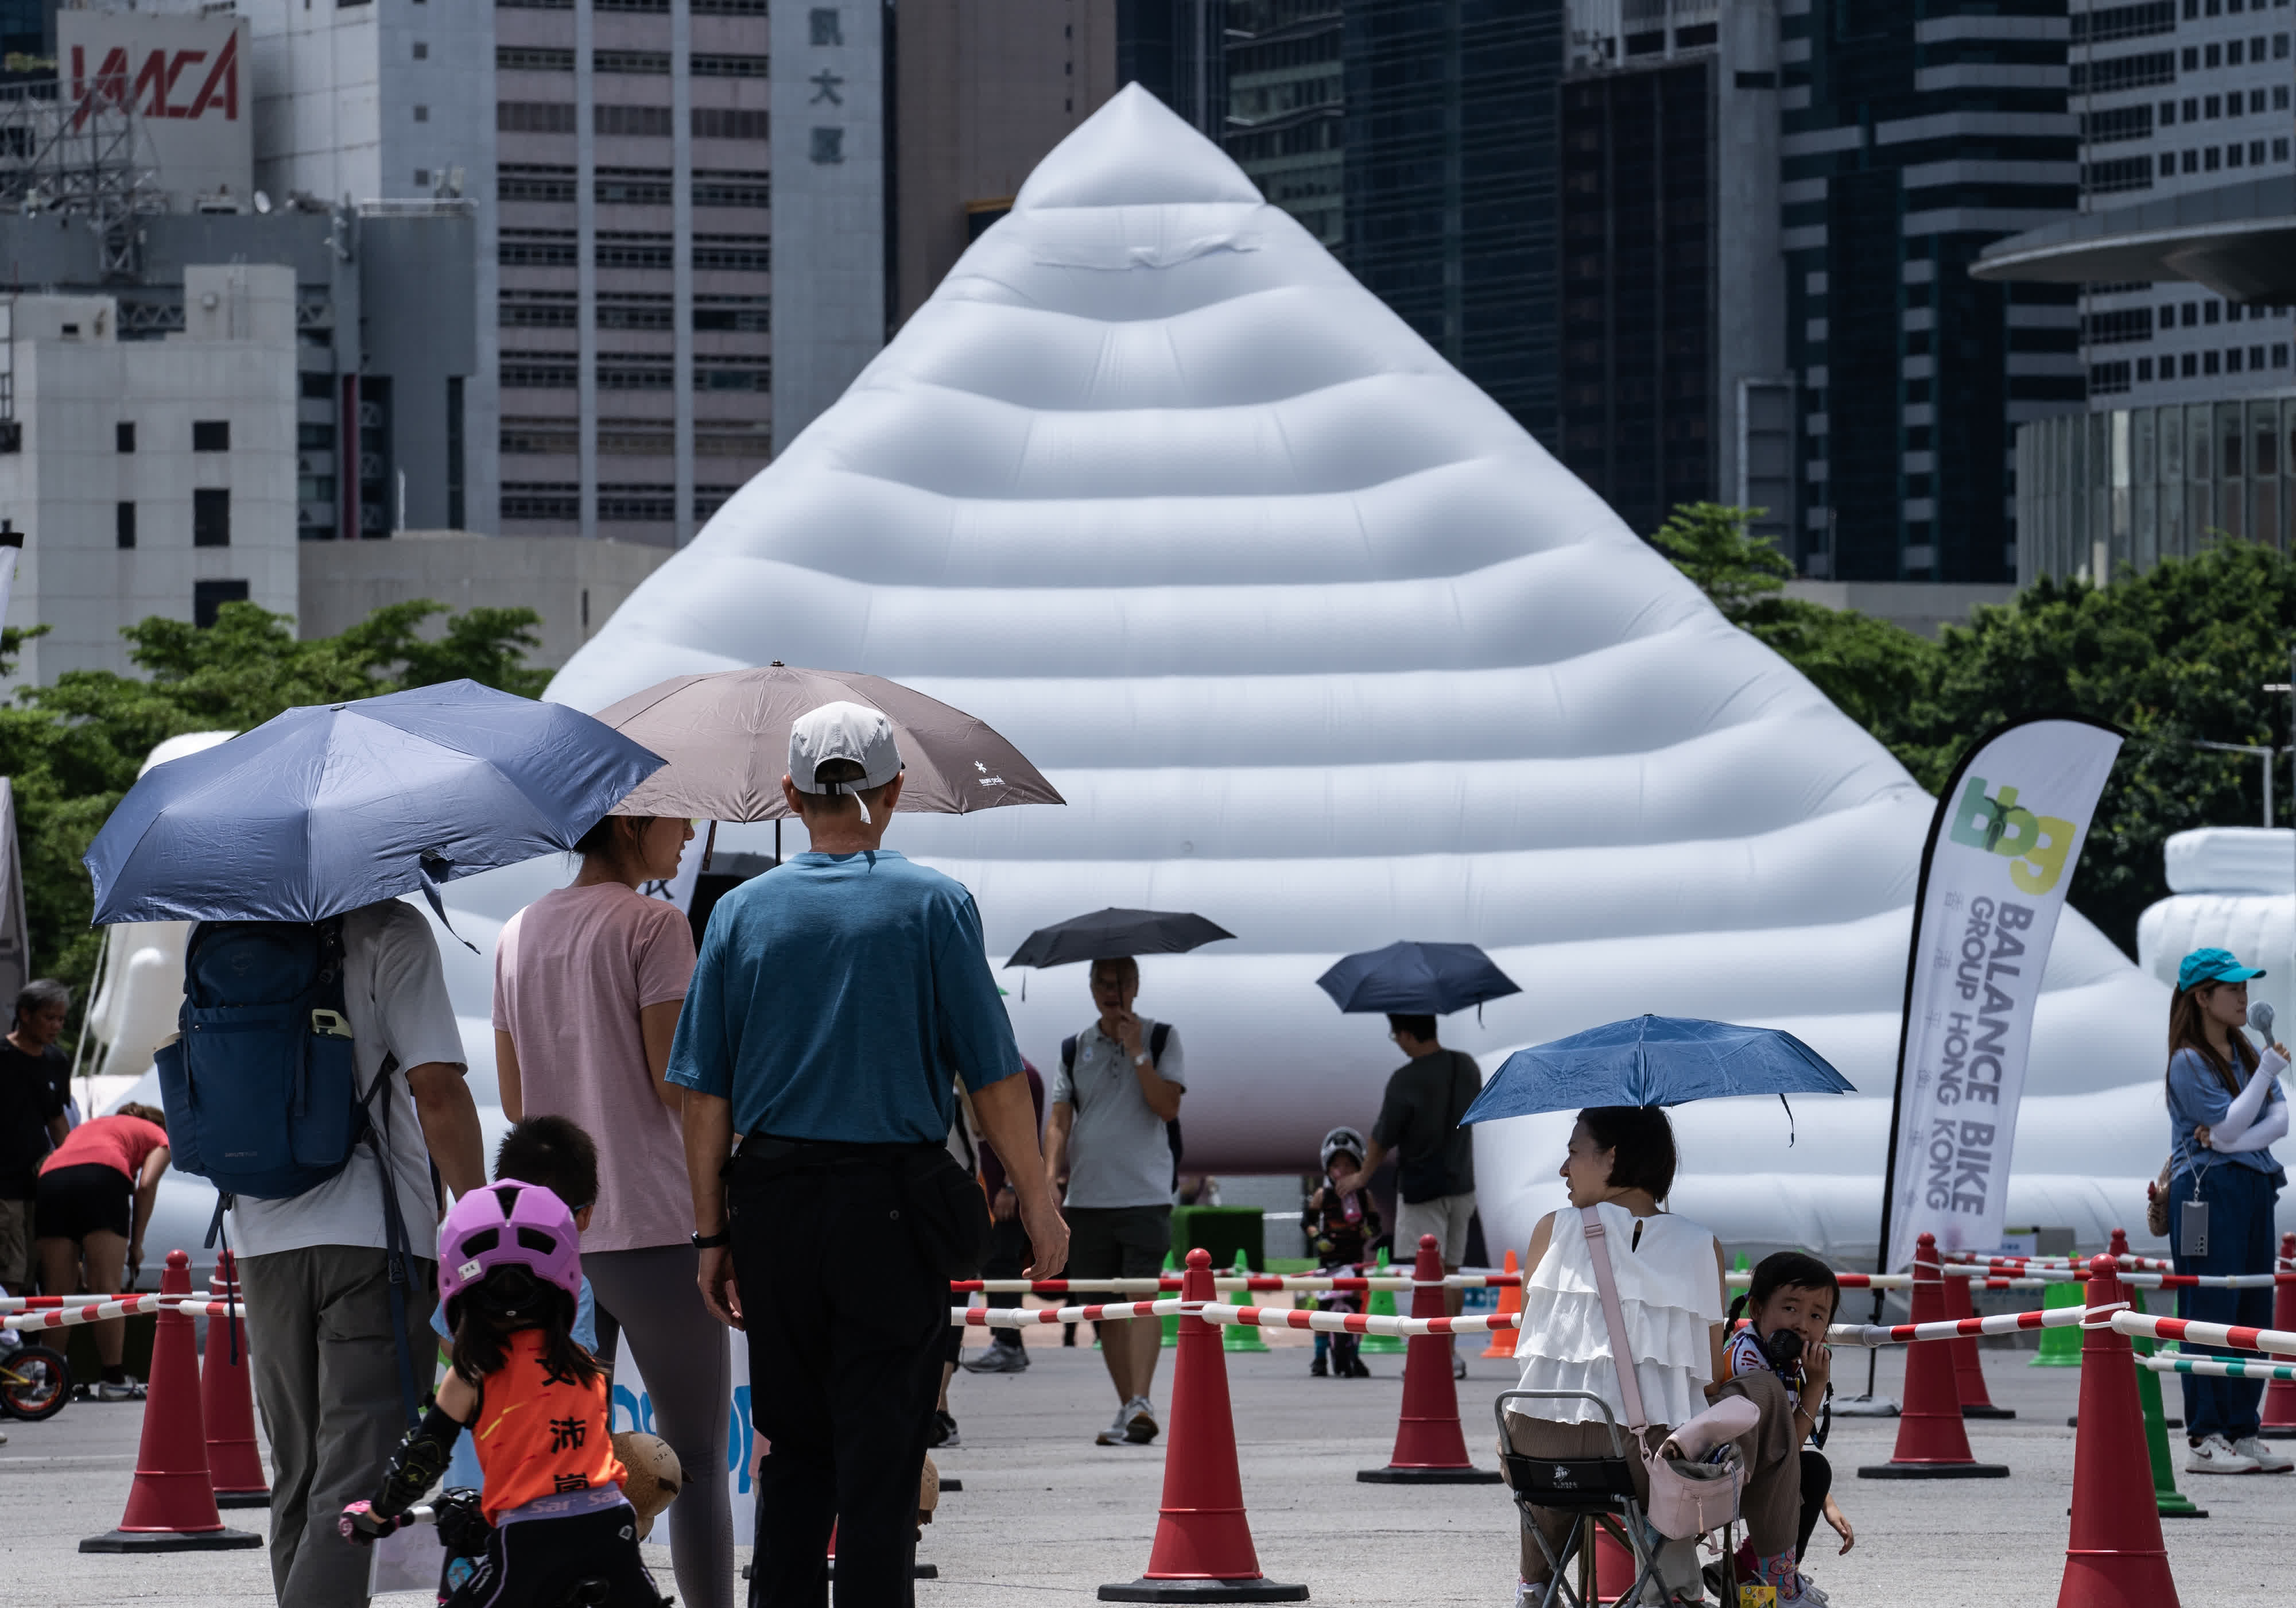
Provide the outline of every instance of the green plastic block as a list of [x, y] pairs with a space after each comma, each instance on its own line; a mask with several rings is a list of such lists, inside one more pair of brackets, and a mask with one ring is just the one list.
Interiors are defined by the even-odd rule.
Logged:
[[[2048, 1367], [2079, 1367], [2083, 1331], [2076, 1325], [2040, 1330], [2038, 1350], [2029, 1366]], [[2085, 1285], [2072, 1282], [2049, 1284], [2043, 1291], [2043, 1305], [2046, 1309], [2086, 1305]]]

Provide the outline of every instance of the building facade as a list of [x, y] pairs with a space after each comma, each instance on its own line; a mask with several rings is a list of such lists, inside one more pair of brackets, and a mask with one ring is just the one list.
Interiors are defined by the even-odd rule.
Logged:
[[1567, 72], [1561, 87], [1561, 365], [1558, 418], [1550, 441], [1566, 464], [1641, 534], [1656, 530], [1677, 504], [1717, 498], [1764, 511], [1754, 528], [1785, 545], [1795, 522], [1792, 381], [1788, 366], [1779, 211], [1777, 12], [1769, 0], [1658, 0], [1623, 8], [1614, 0], [1572, 0]]
[[[2083, 209], [2100, 212], [2294, 172], [2291, 11], [2265, 0], [2145, 0], [2141, 4], [2073, 0], [2070, 20], [2071, 106], [2081, 120]], [[2088, 285], [2082, 299], [2082, 332], [2090, 398], [2098, 409], [2116, 412], [2170, 403], [2194, 404], [2282, 390], [2291, 383], [2291, 308], [2229, 300], [2192, 283], [2121, 282]]]
[[1563, 68], [1564, 0], [1531, 0], [1519, 4], [1460, 4], [1458, 0], [1343, 0], [1344, 263], [1367, 287], [1528, 430], [1551, 443], [1558, 398], [1557, 93]]
[[106, 294], [18, 294], [1, 302], [0, 357], [8, 418], [0, 428], [0, 528], [26, 533], [9, 612], [11, 625], [46, 624], [49, 633], [26, 643], [13, 678], [45, 683], [69, 669], [131, 670], [120, 630], [152, 614], [211, 624], [222, 603], [246, 600], [289, 615], [298, 608], [298, 288], [296, 270], [281, 265], [190, 267], [182, 278], [183, 328], [167, 340], [121, 340], [122, 301]]
[[1345, 32], [1343, 0], [1226, 0], [1225, 148], [1271, 203], [1289, 212], [1320, 242], [1336, 252], [1345, 247]]

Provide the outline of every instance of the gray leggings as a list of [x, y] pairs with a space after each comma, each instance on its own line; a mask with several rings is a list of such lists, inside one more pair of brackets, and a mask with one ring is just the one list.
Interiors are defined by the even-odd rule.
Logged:
[[602, 1320], [611, 1313], [644, 1378], [654, 1412], [653, 1428], [680, 1460], [685, 1484], [666, 1514], [679, 1597], [690, 1608], [731, 1608], [734, 1601], [734, 1542], [726, 1474], [731, 1395], [727, 1333], [702, 1303], [697, 1284], [697, 1254], [687, 1245], [584, 1253], [581, 1268], [592, 1284]]

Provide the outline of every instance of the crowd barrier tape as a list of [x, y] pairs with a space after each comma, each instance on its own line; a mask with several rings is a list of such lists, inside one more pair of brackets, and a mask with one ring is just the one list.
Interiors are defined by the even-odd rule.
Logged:
[[1487, 1333], [1520, 1328], [1521, 1313], [1414, 1318], [1294, 1309], [1275, 1309], [1206, 1303], [1188, 1309], [1194, 1315], [1213, 1325], [1288, 1328], [1360, 1334], [1382, 1334], [1400, 1338]]
[[2163, 1356], [2137, 1357], [2138, 1365], [2157, 1373], [2170, 1373], [2215, 1377], [2250, 1378], [2286, 1382], [2296, 1381], [2296, 1365], [2208, 1357]]
[[244, 1315], [242, 1307], [227, 1300], [165, 1296], [158, 1293], [141, 1293], [90, 1300], [85, 1296], [63, 1298], [12, 1298], [59, 1303], [0, 1316], [0, 1331], [39, 1331], [166, 1311], [178, 1311], [193, 1317]]
[[2296, 1356], [2296, 1333], [2241, 1325], [2230, 1325], [2124, 1311], [2113, 1314], [2111, 1326], [2127, 1335], [2265, 1352], [2278, 1355]]
[[1888, 1345], [2062, 1327], [2091, 1326], [2108, 1319], [2115, 1320], [2127, 1310], [2125, 1302], [2094, 1308], [2067, 1306], [2040, 1310], [1895, 1325], [1834, 1325], [1828, 1331], [1829, 1344], [1869, 1348]]

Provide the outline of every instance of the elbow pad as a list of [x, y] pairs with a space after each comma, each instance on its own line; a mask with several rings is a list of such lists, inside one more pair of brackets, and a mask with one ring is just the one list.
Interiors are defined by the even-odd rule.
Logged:
[[442, 1477], [449, 1463], [455, 1440], [463, 1426], [434, 1404], [419, 1424], [407, 1432], [392, 1456], [382, 1484], [372, 1503], [373, 1513], [383, 1517], [396, 1517], [413, 1506]]

